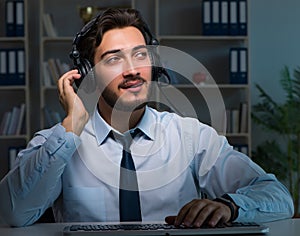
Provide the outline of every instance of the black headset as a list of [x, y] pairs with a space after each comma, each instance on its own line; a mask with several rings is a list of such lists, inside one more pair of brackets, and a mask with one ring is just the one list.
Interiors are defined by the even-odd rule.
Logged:
[[[72, 49], [69, 55], [73, 62], [73, 68], [79, 70], [77, 71], [81, 74], [81, 78], [79, 80], [75, 80], [75, 83], [78, 89], [85, 76], [89, 78], [88, 88], [84, 88], [90, 91], [93, 91], [96, 85], [95, 81], [95, 77], [93, 71], [93, 64], [88, 59], [80, 57], [80, 53], [77, 48], [77, 47], [80, 42], [92, 29], [98, 23], [99, 19], [102, 15], [102, 13], [100, 13], [90, 21], [78, 32], [73, 40]], [[154, 66], [152, 66], [152, 80], [156, 80], [164, 74], [168, 80], [171, 80], [167, 72], [163, 67], [160, 61], [159, 56], [155, 50], [151, 50], [151, 59]], [[142, 27], [144, 37], [146, 38], [146, 44], [149, 45], [158, 46], [159, 44], [158, 40], [152, 34], [146, 23], [144, 23]]]

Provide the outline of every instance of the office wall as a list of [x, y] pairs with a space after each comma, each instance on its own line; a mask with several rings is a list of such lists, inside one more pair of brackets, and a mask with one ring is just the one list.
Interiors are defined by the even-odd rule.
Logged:
[[[251, 98], [252, 104], [258, 103], [258, 94], [254, 84], [257, 83], [261, 85], [276, 101], [283, 101], [284, 95], [279, 83], [280, 75], [280, 71], [284, 65], [288, 65], [292, 69], [300, 65], [300, 29], [299, 25], [300, 21], [300, 13], [299, 15], [300, 4], [300, 0], [250, 0], [249, 33], [250, 37], [249, 41], [250, 49], [250, 74], [252, 84], [251, 89]], [[253, 148], [264, 138], [269, 136], [256, 126], [257, 125], [252, 124], [253, 131], [252, 134]]]

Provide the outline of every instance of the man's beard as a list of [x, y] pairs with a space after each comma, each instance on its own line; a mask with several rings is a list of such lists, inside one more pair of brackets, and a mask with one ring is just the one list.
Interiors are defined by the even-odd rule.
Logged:
[[[132, 112], [132, 111], [140, 109], [146, 106], [152, 93], [151, 84], [146, 87], [148, 87], [146, 91], [147, 95], [143, 98], [137, 98], [132, 101], [126, 101], [120, 97], [114, 92], [106, 87], [103, 91], [101, 96], [102, 96], [104, 100], [110, 107], [119, 111], [128, 112]], [[144, 79], [140, 78], [136, 78], [134, 79], [139, 79], [144, 81], [144, 82], [143, 86], [147, 85], [147, 83]]]

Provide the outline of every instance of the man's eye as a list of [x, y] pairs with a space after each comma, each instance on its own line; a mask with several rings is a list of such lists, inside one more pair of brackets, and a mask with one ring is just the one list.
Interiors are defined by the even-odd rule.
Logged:
[[134, 55], [135, 58], [139, 60], [143, 60], [147, 58], [148, 54], [146, 51], [138, 51], [140, 52], [136, 52]]
[[114, 56], [115, 57], [111, 57], [107, 59], [105, 59], [105, 64], [106, 64], [112, 65], [117, 63], [122, 59], [119, 57]]

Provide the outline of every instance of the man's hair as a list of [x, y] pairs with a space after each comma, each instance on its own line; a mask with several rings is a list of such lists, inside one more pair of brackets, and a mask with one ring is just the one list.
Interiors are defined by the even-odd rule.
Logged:
[[82, 38], [77, 46], [77, 50], [78, 49], [82, 58], [88, 59], [93, 66], [94, 62], [95, 48], [99, 46], [102, 40], [104, 33], [110, 30], [115, 29], [128, 27], [133, 26], [140, 30], [144, 37], [146, 44], [148, 40], [147, 38], [147, 34], [144, 29], [145, 29], [146, 23], [143, 19], [139, 11], [134, 9], [123, 9], [109, 8], [98, 16], [96, 22], [92, 26], [88, 33]]

